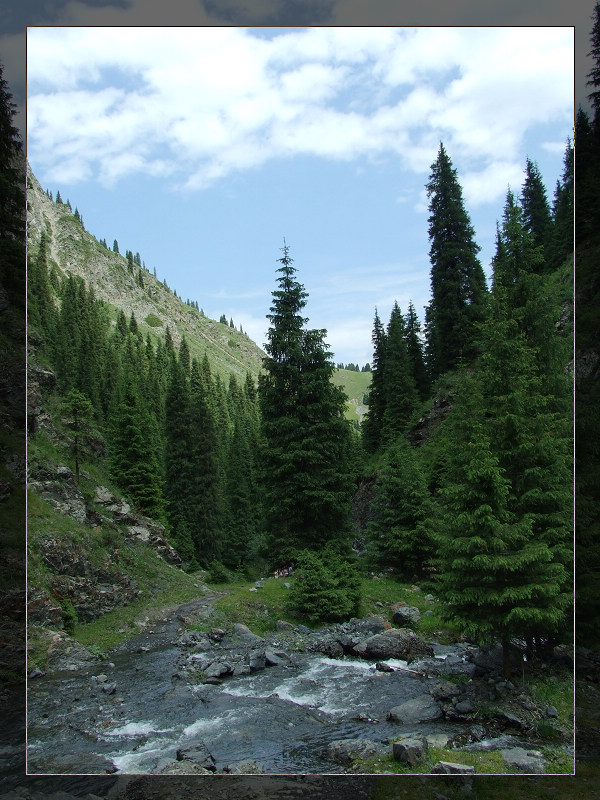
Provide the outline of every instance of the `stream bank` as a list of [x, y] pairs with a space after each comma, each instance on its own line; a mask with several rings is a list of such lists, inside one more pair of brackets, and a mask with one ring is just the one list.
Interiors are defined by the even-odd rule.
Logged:
[[315, 630], [280, 622], [270, 636], [258, 637], [241, 624], [202, 633], [188, 628], [209, 613], [214, 597], [208, 595], [157, 617], [142, 631], [112, 650], [105, 660], [74, 658], [57, 670], [30, 676], [28, 697], [29, 773], [76, 774], [349, 774], [379, 761], [385, 770], [396, 738], [415, 739], [421, 748], [421, 757], [395, 765], [418, 772], [426, 755], [443, 751], [449, 761], [457, 762], [457, 754], [495, 754], [505, 770], [537, 774], [553, 770], [538, 732], [543, 721], [554, 745], [569, 760], [568, 733], [556, 724], [555, 709], [538, 707], [517, 678], [512, 682], [499, 678], [498, 652], [463, 643], [445, 645], [422, 639], [407, 628], [391, 628], [383, 618], [372, 616]]

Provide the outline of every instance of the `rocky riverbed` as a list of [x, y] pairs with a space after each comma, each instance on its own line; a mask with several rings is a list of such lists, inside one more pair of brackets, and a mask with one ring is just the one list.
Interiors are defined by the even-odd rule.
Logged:
[[[557, 709], [538, 707], [518, 680], [506, 681], [499, 677], [499, 652], [463, 643], [447, 645], [425, 640], [408, 628], [391, 628], [382, 617], [373, 616], [315, 630], [283, 622], [265, 639], [241, 625], [201, 632], [189, 628], [210, 609], [212, 597], [203, 597], [150, 622], [142, 632], [114, 649], [102, 661], [63, 641], [63, 658], [55, 658], [53, 671], [31, 673], [28, 692], [28, 772], [32, 774], [341, 774], [355, 771], [357, 761], [393, 754], [395, 759], [416, 768], [432, 746], [466, 751], [499, 750], [508, 771], [538, 774], [548, 770], [535, 724], [543, 719], [551, 728], [557, 717]], [[564, 753], [569, 753], [568, 731], [552, 728], [562, 738]], [[454, 771], [458, 768], [440, 762], [437, 771]], [[392, 742], [402, 736], [404, 746]]]

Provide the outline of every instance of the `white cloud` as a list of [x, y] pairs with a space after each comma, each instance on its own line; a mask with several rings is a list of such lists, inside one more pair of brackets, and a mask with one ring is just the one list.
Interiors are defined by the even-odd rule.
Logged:
[[[258, 166], [276, 157], [304, 154], [331, 159], [394, 156], [413, 172], [426, 174], [442, 138], [451, 156], [469, 167], [465, 192], [475, 204], [496, 200], [526, 133], [535, 124], [572, 118], [572, 30], [557, 28], [456, 29], [452, 28], [313, 28], [264, 39], [245, 29], [229, 27], [143, 28], [32, 28], [28, 36], [29, 144], [31, 155], [58, 176], [89, 178], [90, 173], [107, 183], [134, 172], [173, 175], [173, 180], [192, 189], [203, 188], [233, 172]], [[77, 18], [77, 4], [71, 4], [71, 17]]]

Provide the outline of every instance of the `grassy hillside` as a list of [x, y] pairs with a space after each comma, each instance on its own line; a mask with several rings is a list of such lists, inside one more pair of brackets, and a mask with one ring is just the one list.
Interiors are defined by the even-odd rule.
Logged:
[[236, 329], [208, 318], [175, 296], [174, 292], [145, 269], [141, 270], [143, 287], [139, 282], [140, 268], [135, 264], [133, 273], [128, 270], [127, 260], [124, 256], [109, 250], [84, 228], [66, 205], [53, 202], [46, 194], [28, 166], [27, 188], [28, 243], [30, 256], [35, 256], [43, 231], [49, 238], [50, 264], [61, 274], [72, 274], [82, 277], [94, 290], [97, 297], [108, 303], [112, 310], [112, 319], [116, 320], [119, 310], [123, 310], [127, 318], [134, 314], [142, 334], [163, 337], [168, 325], [176, 346], [185, 334], [192, 357], [202, 358], [206, 352], [213, 370], [227, 381], [230, 373], [242, 378], [249, 372], [255, 376], [260, 372], [264, 351], [245, 334]]
[[369, 408], [364, 402], [364, 396], [368, 391], [371, 380], [371, 372], [359, 372], [343, 369], [337, 369], [334, 373], [333, 380], [335, 384], [342, 387], [349, 399], [346, 414], [346, 418], [351, 421], [361, 422], [364, 415]]

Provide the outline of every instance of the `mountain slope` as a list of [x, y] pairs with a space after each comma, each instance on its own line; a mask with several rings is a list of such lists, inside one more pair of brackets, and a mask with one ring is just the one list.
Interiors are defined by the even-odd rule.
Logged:
[[110, 305], [114, 322], [120, 309], [128, 319], [133, 312], [143, 335], [163, 336], [168, 325], [176, 347], [185, 335], [192, 357], [202, 358], [206, 352], [213, 371], [227, 380], [230, 373], [243, 378], [247, 371], [255, 377], [260, 372], [264, 353], [247, 335], [227, 325], [208, 318], [185, 303], [149, 272], [134, 265], [134, 271], [129, 271], [126, 257], [108, 249], [83, 227], [68, 205], [51, 200], [38, 182], [29, 165], [27, 165], [27, 241], [30, 254], [36, 254], [43, 231], [48, 236], [50, 263], [62, 273], [70, 273], [84, 279], [94, 290], [96, 296]]

